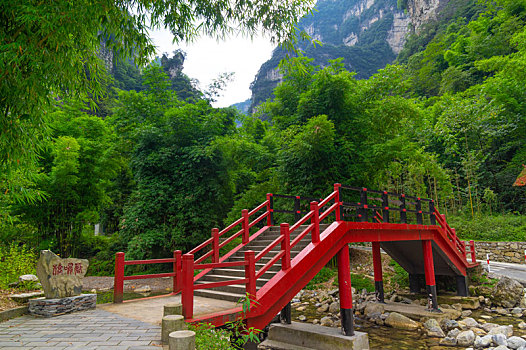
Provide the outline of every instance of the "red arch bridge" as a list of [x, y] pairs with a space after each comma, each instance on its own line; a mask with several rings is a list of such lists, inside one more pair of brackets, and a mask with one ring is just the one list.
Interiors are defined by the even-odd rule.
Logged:
[[[287, 195], [267, 194], [266, 200], [251, 211], [243, 210], [240, 218], [221, 230], [213, 228], [209, 239], [185, 254], [175, 250], [173, 258], [163, 259], [126, 261], [123, 253], [116, 253], [114, 303], [123, 302], [123, 280], [159, 277], [173, 277], [173, 294], [180, 293], [184, 317], [187, 322], [207, 322], [219, 326], [238, 317], [241, 307], [194, 317], [193, 312], [194, 295], [233, 301], [241, 300], [248, 294], [254, 303], [248, 312], [243, 313], [247, 326], [262, 329], [279, 313], [283, 321], [290, 323], [290, 301], [333, 257], [337, 256], [342, 328], [346, 335], [354, 335], [350, 268], [349, 243], [372, 242], [375, 287], [378, 301], [384, 302], [382, 267], [380, 249], [384, 250], [409, 273], [411, 291], [419, 291], [423, 280], [429, 297], [429, 309], [438, 311], [435, 275], [455, 276], [458, 295], [468, 296], [467, 269], [476, 266], [474, 243], [461, 241], [437, 209], [433, 200], [388, 192], [335, 184], [332, 193], [321, 199]], [[125, 265], [148, 264], [154, 263], [173, 263], [173, 272], [153, 275], [124, 276]], [[295, 222], [275, 225], [275, 220]]]

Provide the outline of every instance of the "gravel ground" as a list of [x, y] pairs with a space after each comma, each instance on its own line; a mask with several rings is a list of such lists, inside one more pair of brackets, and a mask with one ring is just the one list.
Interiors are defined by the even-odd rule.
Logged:
[[[163, 291], [168, 289], [171, 290], [172, 286], [172, 278], [154, 278], [150, 279], [136, 280], [129, 281], [125, 281], [124, 290], [127, 291], [132, 291], [140, 287], [146, 286], [150, 287], [152, 291]], [[112, 276], [108, 277], [100, 276], [88, 276], [83, 278], [83, 290], [88, 291], [95, 289], [101, 291], [113, 289], [114, 278]]]

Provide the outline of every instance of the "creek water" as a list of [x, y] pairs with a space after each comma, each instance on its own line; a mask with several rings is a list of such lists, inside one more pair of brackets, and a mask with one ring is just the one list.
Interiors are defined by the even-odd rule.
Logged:
[[[379, 350], [448, 350], [454, 349], [457, 347], [443, 346], [439, 345], [440, 338], [428, 338], [424, 330], [408, 331], [393, 328], [386, 326], [379, 326], [366, 320], [363, 316], [355, 316], [355, 330], [367, 333], [369, 338], [370, 349]], [[524, 318], [501, 316], [494, 313], [490, 314], [477, 310], [476, 309], [470, 317], [478, 321], [481, 315], [489, 315], [493, 317], [489, 322], [504, 325], [514, 325], [514, 335], [519, 336], [526, 335], [526, 330], [520, 330], [517, 326]], [[298, 318], [301, 314], [307, 317], [307, 322], [311, 322], [315, 319], [321, 319], [322, 315], [317, 312], [315, 305], [309, 302], [305, 310], [299, 312], [293, 308], [292, 313], [292, 319], [298, 322]]]

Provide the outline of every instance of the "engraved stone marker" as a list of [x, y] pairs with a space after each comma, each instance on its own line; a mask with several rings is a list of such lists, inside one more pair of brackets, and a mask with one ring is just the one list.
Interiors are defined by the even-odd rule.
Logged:
[[53, 299], [69, 297], [80, 295], [82, 291], [82, 279], [86, 272], [89, 265], [88, 260], [84, 259], [67, 258], [63, 259], [52, 252], [48, 250], [43, 250], [37, 263], [36, 271], [37, 275], [40, 280], [46, 299]]

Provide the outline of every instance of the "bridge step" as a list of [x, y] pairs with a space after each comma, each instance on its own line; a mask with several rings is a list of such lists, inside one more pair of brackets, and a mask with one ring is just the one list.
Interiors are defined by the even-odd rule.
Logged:
[[[228, 269], [213, 269], [211, 273], [215, 274], [219, 274], [229, 276], [243, 277], [244, 279], [245, 273], [244, 269], [236, 269], [230, 268]], [[268, 279], [272, 278], [276, 273], [276, 271], [268, 271], [262, 275], [261, 278]]]
[[361, 332], [355, 332], [355, 336], [346, 336], [342, 335], [340, 329], [336, 328], [319, 326], [306, 323], [293, 322], [289, 325], [285, 324], [271, 324], [267, 340], [266, 340], [257, 347], [263, 349], [275, 349], [272, 347], [264, 347], [271, 343], [280, 345], [285, 344], [290, 346], [282, 349], [296, 349], [296, 347], [307, 349], [330, 350], [348, 349], [359, 350], [369, 349], [368, 334]]
[[200, 296], [208, 298], [216, 299], [221, 300], [235, 302], [237, 303], [240, 299], [244, 299], [245, 297], [245, 293], [239, 294], [229, 292], [225, 292], [217, 290], [207, 289], [203, 289], [205, 290], [195, 290], [194, 293], [195, 296]]
[[[219, 275], [213, 275], [207, 274], [197, 282], [216, 282], [232, 280], [239, 280], [244, 279], [244, 276]], [[262, 286], [270, 280], [270, 279], [261, 278], [257, 280], [257, 287]]]

